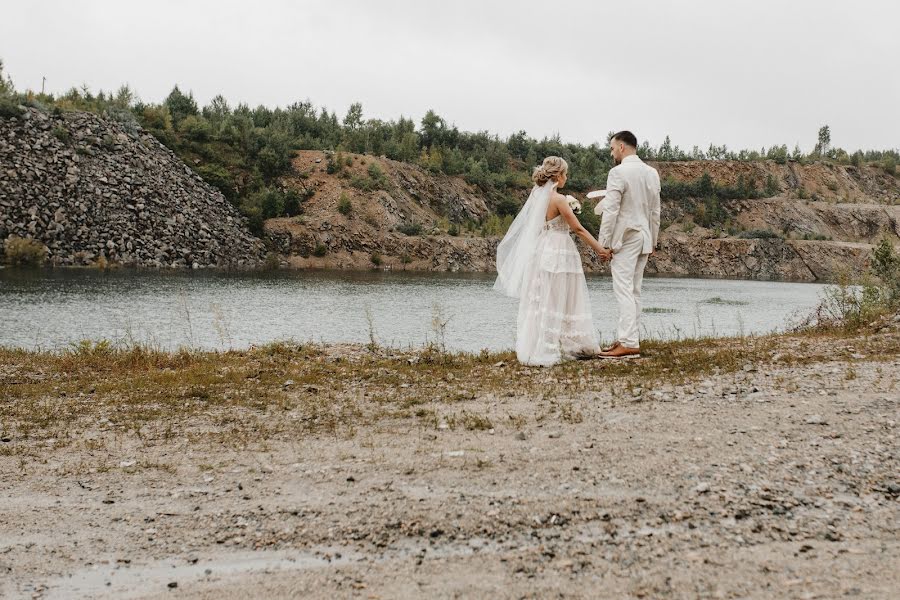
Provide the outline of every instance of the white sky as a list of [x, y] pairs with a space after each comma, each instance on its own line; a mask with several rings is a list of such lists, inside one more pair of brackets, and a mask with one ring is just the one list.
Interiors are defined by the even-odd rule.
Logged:
[[220, 92], [232, 103], [274, 106], [307, 99], [342, 116], [353, 101], [362, 102], [366, 118], [422, 117], [430, 107], [462, 130], [508, 134], [521, 129], [538, 138], [558, 132], [563, 141], [588, 143], [603, 140], [609, 130], [628, 129], [657, 146], [668, 133], [684, 150], [714, 142], [734, 149], [797, 143], [807, 152], [815, 144], [818, 127], [830, 124], [833, 144], [850, 150], [900, 148], [900, 34], [900, 3], [893, 0], [646, 0], [642, 1], [338, 0], [297, 1], [175, 0], [29, 0], [5, 3], [0, 13], [0, 57], [18, 89], [40, 89], [42, 75], [47, 77], [47, 91], [59, 92], [84, 83], [96, 91], [129, 83], [144, 101], [160, 102], [176, 83], [204, 103]]

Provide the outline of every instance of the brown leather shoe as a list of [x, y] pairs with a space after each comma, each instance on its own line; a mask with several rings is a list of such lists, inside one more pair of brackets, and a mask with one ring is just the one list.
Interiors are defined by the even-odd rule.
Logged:
[[620, 345], [609, 352], [601, 352], [599, 356], [603, 359], [625, 359], [640, 358], [640, 348], [630, 348]]
[[601, 352], [605, 352], [603, 353], [609, 352], [621, 346], [621, 344], [619, 341], [615, 341], [612, 345], [606, 348], [601, 349]]

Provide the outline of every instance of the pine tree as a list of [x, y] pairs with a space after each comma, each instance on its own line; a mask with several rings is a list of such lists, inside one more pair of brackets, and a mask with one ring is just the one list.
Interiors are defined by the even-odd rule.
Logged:
[[164, 102], [165, 106], [169, 109], [173, 122], [176, 127], [185, 117], [198, 114], [198, 108], [191, 92], [187, 95], [182, 93], [177, 84]]

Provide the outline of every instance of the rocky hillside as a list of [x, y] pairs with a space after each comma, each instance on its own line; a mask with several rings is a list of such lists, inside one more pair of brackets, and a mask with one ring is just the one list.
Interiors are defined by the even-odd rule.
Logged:
[[49, 114], [28, 108], [21, 117], [0, 119], [0, 253], [5, 239], [12, 236], [34, 239], [47, 247], [50, 265], [88, 265], [103, 260], [127, 265], [163, 267], [248, 267], [260, 264], [266, 254], [262, 242], [247, 232], [243, 217], [219, 192], [211, 187], [150, 134], [92, 114], [76, 112]]
[[[655, 164], [664, 180], [690, 182], [708, 174], [717, 185], [728, 186], [754, 181], [759, 190], [768, 181], [772, 193], [770, 198], [721, 201], [732, 231], [722, 227], [705, 228], [695, 222], [691, 199], [663, 200], [663, 224], [659, 253], [652, 259], [648, 270], [659, 274], [809, 281], [833, 280], [845, 272], [858, 272], [864, 268], [873, 243], [886, 236], [900, 242], [900, 181], [874, 167], [763, 162], [699, 161]], [[267, 232], [275, 239], [288, 264], [298, 267], [366, 268], [377, 266], [403, 269], [492, 271], [498, 237], [488, 228], [465, 226], [483, 219], [491, 212], [481, 192], [461, 179], [431, 173], [417, 166], [369, 156], [345, 155], [347, 165], [330, 174], [327, 165], [335, 159], [324, 152], [300, 152], [294, 162], [295, 175], [284, 183], [310, 196], [300, 217], [273, 219], [266, 223]], [[601, 273], [606, 267], [584, 251], [587, 269]], [[522, 189], [517, 194], [523, 201], [529, 191]], [[376, 183], [369, 173], [383, 174]], [[770, 237], [755, 237], [761, 231]]]
[[459, 235], [449, 235], [453, 228], [486, 219], [491, 212], [481, 192], [461, 179], [429, 172], [417, 166], [372, 156], [344, 155], [347, 163], [336, 173], [328, 174], [329, 155], [316, 151], [300, 151], [294, 160], [294, 177], [284, 182], [311, 198], [304, 203], [304, 213], [297, 217], [273, 219], [266, 222], [266, 230], [293, 267], [372, 268], [375, 264], [413, 270], [457, 271], [482, 271], [492, 269], [497, 239], [463, 232]]

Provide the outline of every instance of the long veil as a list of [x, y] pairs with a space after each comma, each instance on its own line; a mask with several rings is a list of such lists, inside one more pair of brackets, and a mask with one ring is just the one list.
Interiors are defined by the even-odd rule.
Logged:
[[526, 272], [532, 260], [538, 237], [543, 227], [552, 192], [557, 186], [557, 182], [550, 180], [542, 186], [534, 186], [528, 199], [513, 222], [497, 249], [497, 269], [498, 275], [493, 289], [508, 296], [516, 298], [520, 297]]

